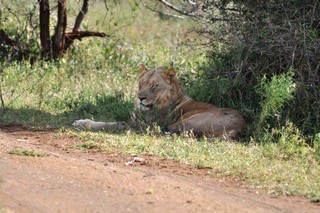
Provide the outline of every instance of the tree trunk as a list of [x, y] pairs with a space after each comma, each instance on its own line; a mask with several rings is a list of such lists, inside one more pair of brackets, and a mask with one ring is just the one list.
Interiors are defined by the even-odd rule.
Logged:
[[83, 5], [76, 19], [73, 29], [73, 33], [77, 33], [75, 32], [79, 31], [80, 26], [87, 12], [88, 12], [89, 4], [88, 5], [89, 0], [84, 0], [83, 3]]
[[[89, 7], [89, 3], [88, 5], [89, 0], [83, 0], [83, 4], [81, 10], [79, 12], [77, 17], [73, 28], [72, 33], [74, 35], [78, 34], [79, 29], [82, 22], [85, 16], [88, 11]], [[71, 33], [67, 33], [66, 35], [66, 39], [65, 43], [64, 50], [67, 50], [71, 45], [72, 47], [75, 38], [68, 37], [72, 34]], [[80, 39], [82, 38], [77, 38]]]
[[57, 25], [55, 29], [55, 33], [53, 37], [53, 57], [54, 59], [58, 59], [61, 55], [62, 57], [64, 47], [65, 39], [65, 32], [67, 23], [66, 4], [66, 0], [58, 0], [58, 16]]
[[45, 57], [49, 57], [50, 59], [51, 53], [51, 49], [50, 30], [50, 15], [49, 0], [38, 0], [39, 4], [40, 14], [40, 36], [42, 51], [42, 56]]

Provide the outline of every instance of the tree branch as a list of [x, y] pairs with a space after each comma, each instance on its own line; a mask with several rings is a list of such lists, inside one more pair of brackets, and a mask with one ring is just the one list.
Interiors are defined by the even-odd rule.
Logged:
[[75, 39], [76, 39], [80, 40], [85, 37], [104, 37], [108, 36], [109, 38], [109, 35], [105, 34], [105, 33], [89, 31], [78, 31], [76, 32], [70, 32], [66, 33], [65, 38], [66, 43], [65, 41], [64, 51], [66, 51], [73, 43]]
[[13, 40], [10, 38], [9, 37], [5, 31], [1, 29], [0, 32], [0, 44], [8, 45], [14, 47], [18, 47], [20, 46], [18, 42]]
[[87, 12], [88, 12], [89, 4], [88, 5], [89, 0], [84, 0], [83, 3], [83, 5], [77, 17], [74, 25], [73, 30], [74, 33], [78, 31], [83, 20]]
[[57, 25], [55, 30], [55, 34], [53, 40], [53, 56], [55, 59], [59, 57], [61, 55], [61, 51], [63, 48], [64, 44], [63, 39], [64, 41], [64, 31], [66, 23], [65, 24], [66, 19], [65, 14], [66, 16], [66, 0], [58, 0], [58, 16]]
[[[201, 18], [205, 18], [206, 11], [204, 11], [202, 7], [205, 3], [202, 1], [195, 1], [189, 0], [183, 1], [186, 3], [182, 3], [187, 7], [192, 7], [188, 10], [185, 10], [170, 2], [166, 0], [156, 0], [156, 2], [158, 2], [165, 6], [171, 10], [176, 12], [182, 15], [191, 17], [199, 19]], [[175, 17], [182, 18], [182, 16], [178, 16], [173, 14], [167, 13], [162, 12], [152, 8], [142, 1], [141, 1], [145, 7], [155, 12]], [[220, 22], [229, 21], [231, 20], [221, 17], [210, 17], [210, 21], [216, 22]], [[225, 11], [235, 11], [239, 12], [240, 11], [236, 8], [224, 8]], [[214, 6], [218, 9], [217, 5]]]
[[89, 31], [78, 31], [76, 32], [70, 32], [66, 33], [66, 37], [69, 39], [73, 40], [77, 39], [80, 40], [85, 37], [105, 37], [110, 35], [105, 34], [105, 33]]
[[[199, 18], [197, 17], [201, 17], [202, 16], [198, 13], [191, 12], [185, 11], [180, 8], [179, 8], [176, 6], [165, 0], [157, 0], [161, 3], [171, 9], [179, 13], [180, 14], [187, 16], [195, 17]], [[192, 4], [193, 6], [195, 5], [193, 4]]]
[[66, 51], [69, 47], [73, 45], [74, 40], [76, 39], [80, 40], [85, 37], [105, 37], [107, 36], [105, 33], [89, 31], [79, 31], [80, 26], [84, 18], [88, 11], [89, 7], [89, 0], [83, 0], [83, 4], [81, 9], [79, 12], [74, 25], [72, 32], [69, 32], [65, 34], [65, 43], [63, 47], [63, 50]]
[[19, 42], [14, 40], [10, 38], [6, 32], [4, 30], [0, 29], [0, 45], [7, 45], [11, 47], [12, 47], [12, 52], [10, 57], [13, 58], [13, 56], [18, 56], [20, 58], [27, 58], [29, 54], [28, 50], [25, 48], [23, 48]]
[[176, 14], [167, 13], [160, 11], [157, 10], [152, 8], [143, 2], [141, 3], [148, 9], [154, 12], [165, 15], [170, 16], [176, 18], [184, 19], [185, 18], [184, 16], [174, 15]]

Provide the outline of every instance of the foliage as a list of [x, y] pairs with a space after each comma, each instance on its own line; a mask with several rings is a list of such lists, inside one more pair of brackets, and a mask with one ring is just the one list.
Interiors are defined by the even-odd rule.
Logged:
[[[3, 78], [0, 83], [7, 113], [0, 113], [0, 121], [12, 122], [16, 121], [55, 127], [72, 123], [72, 120], [87, 117], [95, 120], [112, 121], [118, 120], [127, 121], [133, 109], [133, 103], [137, 82], [137, 69], [140, 64], [146, 64], [149, 68], [162, 65], [167, 66], [173, 65], [178, 71], [195, 70], [197, 65], [195, 61], [202, 58], [197, 56], [198, 51], [191, 53], [189, 47], [179, 45], [182, 39], [182, 35], [185, 31], [185, 27], [181, 27], [184, 23], [169, 20], [160, 22], [160, 18], [147, 11], [139, 14], [126, 4], [109, 4], [109, 10], [106, 14], [103, 2], [94, 2], [88, 16], [93, 15], [102, 21], [96, 23], [94, 19], [88, 19], [84, 24], [91, 25], [96, 25], [99, 31], [103, 31], [114, 36], [107, 39], [94, 41], [90, 40], [82, 42], [78, 45], [73, 47], [67, 58], [54, 62], [36, 61], [31, 64], [29, 61], [14, 62], [10, 61], [5, 65], [2, 74]], [[3, 23], [8, 27], [13, 20], [9, 20]], [[159, 28], [168, 29], [167, 31], [159, 31]], [[131, 23], [134, 17], [136, 17], [135, 23]], [[159, 23], [154, 26], [154, 22]], [[74, 11], [78, 11], [77, 7]]]
[[35, 23], [38, 18], [35, 14], [37, 10], [36, 4], [24, 0], [22, 1], [8, 1], [4, 0], [0, 2], [0, 30], [4, 32], [5, 31], [11, 40], [12, 39], [16, 44], [8, 44], [4, 41], [2, 36], [0, 36], [0, 61], [11, 60], [20, 60], [32, 58], [36, 57], [40, 52], [36, 35]]
[[[266, 143], [265, 147], [266, 149], [266, 153], [273, 153], [271, 157], [276, 157], [282, 159], [293, 159], [298, 156], [302, 158], [307, 158], [317, 152], [316, 146], [312, 149], [309, 147], [306, 141], [306, 137], [302, 135], [299, 129], [289, 122], [284, 126], [280, 127], [282, 128], [273, 129], [268, 138], [264, 138]], [[275, 148], [270, 142], [273, 142], [278, 144], [276, 148], [277, 150], [270, 150]], [[264, 136], [265, 136], [269, 133], [265, 133]], [[316, 160], [316, 154], [315, 157]]]
[[[205, 1], [202, 7], [203, 13], [201, 20], [202, 26], [198, 31], [211, 40], [211, 49], [208, 53], [208, 65], [204, 68], [206, 72], [205, 78], [209, 77], [214, 79], [218, 76], [225, 76], [236, 82], [239, 89], [230, 90], [229, 95], [233, 95], [233, 101], [242, 103], [242, 108], [251, 110], [257, 108], [259, 94], [255, 89], [263, 77], [267, 78], [287, 72], [291, 69], [296, 87], [293, 99], [289, 107], [285, 108], [287, 112], [278, 112], [284, 114], [301, 129], [303, 133], [313, 135], [320, 131], [320, 101], [319, 96], [320, 86], [319, 72], [320, 68], [318, 59], [320, 43], [320, 27], [319, 2], [311, 0], [307, 1], [291, 1], [255, 0], [253, 1]], [[265, 117], [257, 114], [253, 117]], [[237, 96], [232, 94], [242, 94]], [[260, 109], [263, 114], [264, 109]]]
[[[85, 30], [85, 32], [79, 28], [88, 10], [89, 6], [88, 0], [83, 0], [83, 5], [76, 18], [73, 25], [72, 31], [66, 32], [69, 18], [68, 15], [68, 4], [74, 4], [76, 1], [71, 1], [61, 0], [57, 1], [43, 0], [31, 3], [27, 1], [16, 1], [12, 3], [5, 0], [0, 2], [1, 7], [0, 16], [0, 45], [1, 43], [0, 55], [9, 55], [10, 60], [15, 59], [21, 60], [28, 59], [32, 62], [39, 59], [39, 54], [41, 51], [42, 59], [54, 59], [58, 60], [73, 44], [76, 39], [81, 41], [82, 38], [95, 36], [98, 37], [106, 37], [106, 33]], [[16, 32], [10, 36], [7, 32], [7, 30]], [[10, 23], [18, 21], [18, 26]], [[54, 13], [50, 10], [57, 10], [57, 13]], [[49, 6], [53, 3], [56, 7]], [[53, 15], [58, 15], [54, 18], [52, 18]], [[1, 18], [3, 13], [5, 18]], [[22, 25], [22, 21], [26, 21]], [[50, 25], [56, 25], [53, 27]], [[22, 32], [18, 32], [22, 29]], [[55, 29], [50, 31], [50, 29]]]
[[316, 154], [316, 159], [317, 157], [318, 162], [320, 162], [320, 133], [317, 133], [315, 136], [313, 143], [314, 144], [312, 144]]
[[[258, 121], [256, 127], [256, 134], [259, 134], [266, 119], [275, 117], [279, 124], [280, 117], [280, 113], [285, 103], [288, 103], [293, 97], [292, 93], [295, 91], [295, 85], [293, 82], [293, 75], [292, 71], [288, 71], [288, 73], [284, 73], [278, 76], [273, 76], [269, 83], [266, 77], [263, 77], [260, 84], [258, 86], [257, 91], [262, 98], [261, 103], [261, 110]], [[266, 124], [272, 125], [271, 120]]]

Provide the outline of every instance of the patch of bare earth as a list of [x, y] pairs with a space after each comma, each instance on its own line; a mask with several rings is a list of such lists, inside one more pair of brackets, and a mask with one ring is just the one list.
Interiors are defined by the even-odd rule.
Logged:
[[[66, 149], [68, 145], [80, 144], [78, 140], [54, 131], [43, 131], [33, 132], [21, 127], [8, 127], [0, 129], [0, 211], [29, 212], [320, 212], [320, 207], [309, 202], [305, 199], [297, 197], [273, 197], [263, 192], [245, 188], [239, 181], [222, 179], [218, 180], [206, 175], [210, 170], [195, 169], [190, 166], [167, 160], [163, 160], [153, 156], [138, 156], [145, 159], [145, 162], [134, 162], [129, 167], [124, 164], [134, 157], [120, 154], [112, 154]], [[32, 150], [45, 153], [46, 157], [34, 157], [11, 155], [7, 153], [14, 149], [21, 149]]]

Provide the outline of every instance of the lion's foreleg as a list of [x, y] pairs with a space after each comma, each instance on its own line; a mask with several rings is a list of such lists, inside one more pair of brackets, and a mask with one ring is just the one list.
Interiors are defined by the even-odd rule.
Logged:
[[89, 119], [85, 119], [81, 120], [77, 120], [71, 125], [78, 129], [83, 130], [87, 130], [98, 131], [103, 130], [118, 131], [122, 131], [128, 129], [128, 127], [125, 123], [121, 122], [99, 122], [93, 121]]

